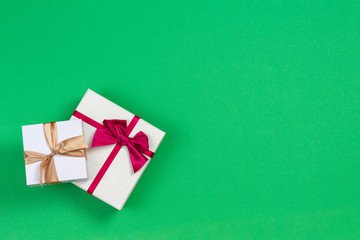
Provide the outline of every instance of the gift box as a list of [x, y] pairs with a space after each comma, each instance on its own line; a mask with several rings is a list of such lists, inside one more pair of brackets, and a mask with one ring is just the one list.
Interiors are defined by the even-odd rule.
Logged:
[[24, 153], [25, 162], [26, 180], [27, 185], [32, 186], [47, 184], [53, 184], [63, 182], [67, 182], [75, 180], [86, 179], [87, 175], [85, 152], [84, 149], [88, 147], [84, 141], [83, 129], [81, 120], [73, 120], [69, 121], [64, 121], [30, 125], [22, 126]]
[[71, 119], [79, 119], [83, 120], [83, 127], [85, 135], [85, 141], [91, 148], [86, 149], [87, 158], [88, 178], [87, 180], [76, 181], [72, 182], [77, 186], [117, 209], [121, 210], [150, 161], [163, 138], [165, 133], [142, 119], [89, 89], [88, 89], [72, 116]]

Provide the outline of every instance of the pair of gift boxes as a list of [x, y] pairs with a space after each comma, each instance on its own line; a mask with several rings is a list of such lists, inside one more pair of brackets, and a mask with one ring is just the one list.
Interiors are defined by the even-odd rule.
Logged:
[[117, 209], [121, 210], [136, 184], [150, 161], [163, 138], [166, 133], [89, 89], [84, 96], [69, 121], [64, 121], [22, 126], [25, 162], [26, 178], [27, 185], [32, 186], [65, 182], [70, 182]]

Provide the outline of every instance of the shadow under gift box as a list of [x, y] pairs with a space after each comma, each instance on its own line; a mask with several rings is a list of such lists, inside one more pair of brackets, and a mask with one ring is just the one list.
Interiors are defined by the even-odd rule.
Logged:
[[[63, 183], [75, 180], [85, 179], [87, 178], [86, 163], [86, 157], [75, 157], [56, 154], [53, 156], [58, 180]], [[47, 155], [51, 153], [51, 150], [45, 136], [43, 124], [35, 124], [33, 125], [28, 125], [22, 126], [23, 141], [24, 151], [31, 151]], [[83, 131], [82, 120], [74, 120], [56, 122], [57, 129], [58, 143], [70, 138], [83, 135]], [[25, 165], [26, 177], [27, 186], [36, 186], [40, 185], [40, 167], [41, 161], [39, 161], [34, 163]], [[44, 181], [44, 175], [43, 177], [43, 183]]]
[[[128, 150], [126, 146], [122, 146], [120, 150], [103, 176], [93, 192], [92, 195], [96, 197], [117, 209], [121, 210], [150, 161], [150, 158], [141, 169], [134, 173]], [[110, 120], [116, 119], [125, 120], [128, 125], [135, 115], [89, 89], [88, 89], [78, 106], [76, 111], [101, 124], [107, 119]], [[75, 181], [72, 183], [87, 192], [94, 179], [114, 148], [116, 144], [111, 145], [103, 146], [86, 149], [88, 177], [87, 180]], [[148, 136], [149, 150], [155, 152], [166, 133], [141, 119], [137, 123], [129, 136], [132, 139], [140, 130]], [[83, 126], [85, 137], [85, 143], [89, 146], [91, 146], [93, 138], [96, 128], [84, 121]], [[77, 119], [74, 115], [70, 119]]]

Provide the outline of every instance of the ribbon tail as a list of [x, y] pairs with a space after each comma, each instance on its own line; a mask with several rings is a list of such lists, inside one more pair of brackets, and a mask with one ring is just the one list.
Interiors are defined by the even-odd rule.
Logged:
[[44, 177], [44, 183], [47, 183], [45, 184], [50, 185], [60, 183], [58, 178], [54, 161], [53, 157], [52, 156], [50, 160], [49, 158], [49, 163], [45, 166], [43, 166], [43, 169], [40, 165], [40, 184], [42, 187], [42, 176], [43, 176], [42, 172], [45, 172]]
[[40, 166], [40, 173], [39, 182], [41, 186], [42, 188], [43, 186], [43, 176], [45, 169], [45, 165], [44, 167], [41, 163]]
[[144, 155], [131, 144], [128, 144], [127, 146], [129, 153], [130, 159], [133, 169], [134, 173], [135, 173], [141, 169], [144, 166], [148, 160]]

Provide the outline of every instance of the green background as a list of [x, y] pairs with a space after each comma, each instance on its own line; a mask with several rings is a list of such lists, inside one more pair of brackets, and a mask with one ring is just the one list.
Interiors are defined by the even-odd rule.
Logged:
[[[71, 1], [29, 1], [6, 0], [0, 2], [0, 104], [1, 108], [0, 141], [0, 239], [305, 239], [360, 239], [360, 93], [360, 5], [359, 1], [149, 1], [89, 1], [78, 3]], [[123, 210], [119, 212], [71, 184], [29, 188], [25, 182], [21, 129], [23, 125], [68, 119], [88, 87], [145, 119], [168, 133]]]

